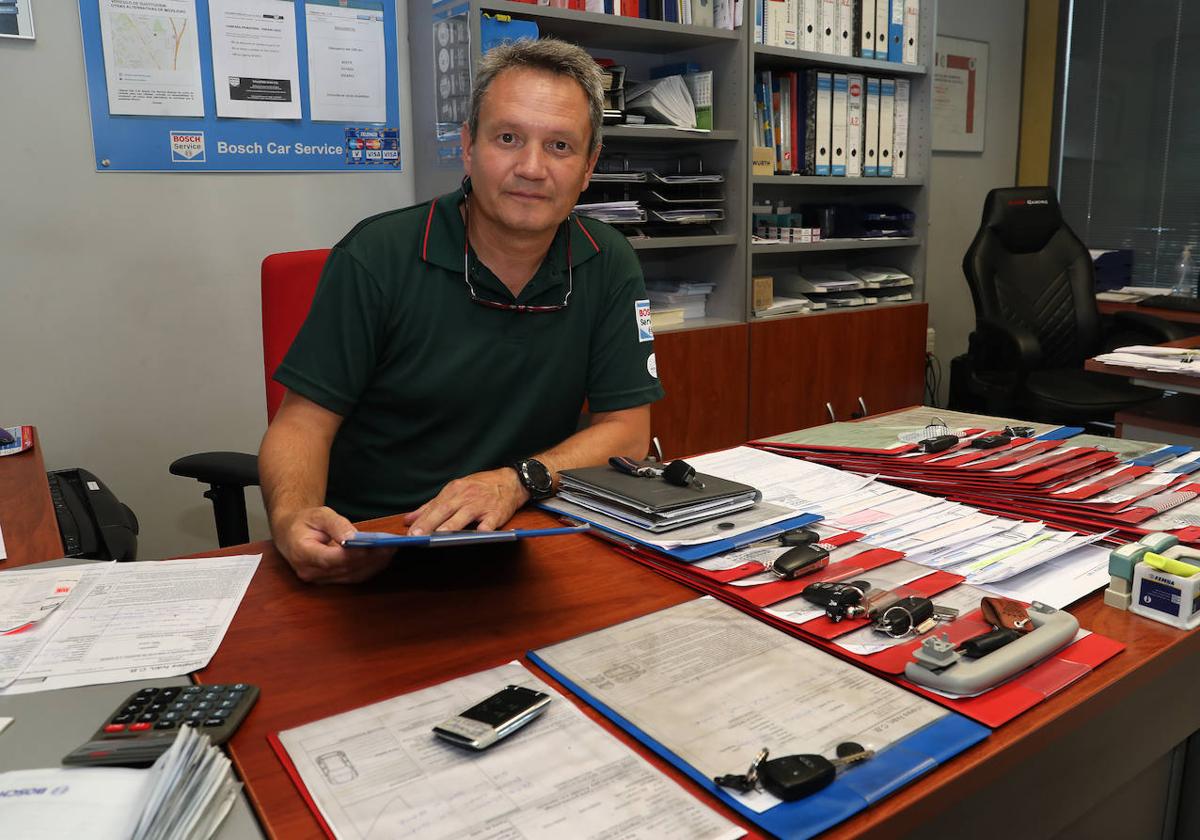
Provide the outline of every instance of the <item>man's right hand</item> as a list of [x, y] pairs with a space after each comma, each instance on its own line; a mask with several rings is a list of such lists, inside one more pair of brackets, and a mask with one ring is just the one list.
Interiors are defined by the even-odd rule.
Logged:
[[394, 548], [346, 549], [340, 545], [341, 541], [352, 537], [356, 530], [349, 520], [327, 507], [315, 507], [299, 511], [273, 524], [272, 530], [276, 546], [303, 581], [314, 583], [357, 583], [376, 575], [388, 565], [395, 553]]

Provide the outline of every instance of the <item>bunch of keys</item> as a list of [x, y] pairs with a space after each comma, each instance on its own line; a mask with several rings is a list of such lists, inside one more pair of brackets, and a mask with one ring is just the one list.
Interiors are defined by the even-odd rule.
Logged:
[[828, 566], [830, 546], [820, 543], [818, 534], [813, 530], [801, 527], [786, 532], [770, 540], [790, 549], [771, 561], [763, 563], [766, 569], [782, 580], [792, 580], [798, 577], [818, 571]]
[[874, 628], [893, 638], [901, 638], [910, 634], [921, 635], [934, 628], [939, 621], [955, 620], [960, 615], [957, 609], [935, 605], [929, 598], [918, 596], [906, 596], [876, 613]]
[[876, 591], [866, 579], [842, 582], [821, 581], [811, 584], [802, 591], [802, 596], [811, 603], [824, 609], [827, 616], [836, 623], [851, 616], [850, 610], [858, 608], [869, 591]]
[[840, 768], [871, 758], [876, 754], [854, 742], [846, 742], [837, 747], [837, 757], [831, 760], [817, 754], [799, 754], [768, 760], [769, 750], [763, 747], [745, 774], [732, 774], [715, 777], [714, 783], [743, 793], [750, 793], [759, 787], [785, 802], [798, 800], [828, 787], [835, 779]]
[[682, 487], [691, 486], [699, 490], [705, 489], [703, 482], [697, 479], [696, 470], [684, 460], [674, 460], [664, 465], [654, 461], [639, 461], [623, 456], [614, 456], [609, 458], [609, 465], [620, 472], [637, 477], [654, 478], [660, 477], [669, 484]]

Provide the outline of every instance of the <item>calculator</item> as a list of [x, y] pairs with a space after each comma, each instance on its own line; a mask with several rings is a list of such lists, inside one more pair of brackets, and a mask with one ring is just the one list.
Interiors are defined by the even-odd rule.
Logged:
[[131, 695], [110, 714], [93, 736], [63, 759], [63, 765], [144, 767], [150, 765], [175, 742], [180, 726], [194, 727], [209, 735], [212, 744], [223, 744], [233, 735], [257, 699], [260, 690], [252, 684], [231, 684], [149, 687], [143, 688]]

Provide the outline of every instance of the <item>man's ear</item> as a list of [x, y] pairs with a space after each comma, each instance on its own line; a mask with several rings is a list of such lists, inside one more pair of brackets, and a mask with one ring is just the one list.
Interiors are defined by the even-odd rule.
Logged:
[[588, 187], [600, 154], [602, 150], [602, 146], [598, 146], [594, 152], [590, 156], [587, 167], [584, 174], [581, 192]]
[[464, 122], [461, 128], [461, 132], [462, 156], [464, 171], [468, 177], [472, 174], [471, 169], [471, 156], [473, 149], [473, 142], [470, 133], [468, 123]]

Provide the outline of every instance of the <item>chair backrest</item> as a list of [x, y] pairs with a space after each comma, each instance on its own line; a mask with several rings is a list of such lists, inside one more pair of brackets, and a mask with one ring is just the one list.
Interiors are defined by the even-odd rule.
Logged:
[[990, 190], [985, 201], [981, 226], [965, 255], [962, 266], [974, 301], [976, 316], [1017, 324], [1031, 331], [1040, 341], [1045, 367], [1076, 366], [1098, 349], [1100, 330], [1099, 315], [1094, 295], [1094, 270], [1088, 250], [1062, 218], [1056, 194], [1050, 187], [1016, 187]]
[[272, 254], [264, 259], [261, 270], [261, 286], [264, 365], [268, 422], [272, 419], [284, 396], [285, 388], [271, 379], [275, 370], [282, 361], [309, 311], [322, 271], [330, 249], [313, 250]]

